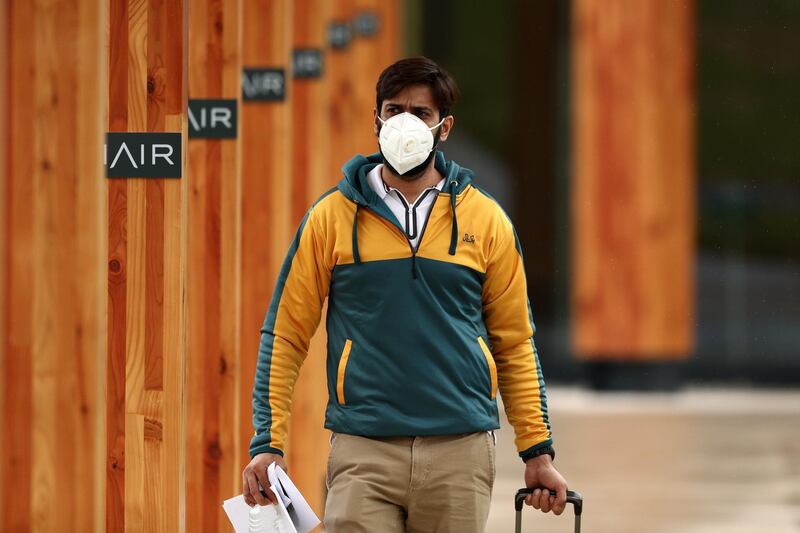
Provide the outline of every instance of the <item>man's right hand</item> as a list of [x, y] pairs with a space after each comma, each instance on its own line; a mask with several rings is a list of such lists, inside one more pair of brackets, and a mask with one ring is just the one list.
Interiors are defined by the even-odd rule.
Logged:
[[[270, 484], [268, 479], [267, 468], [274, 462], [284, 470], [288, 472], [284, 458], [280, 455], [268, 453], [262, 453], [255, 456], [243, 471], [243, 495], [246, 503], [252, 507], [257, 503], [261, 505], [277, 504], [277, 497], [269, 488]], [[266, 498], [259, 489], [259, 483], [267, 495]]]

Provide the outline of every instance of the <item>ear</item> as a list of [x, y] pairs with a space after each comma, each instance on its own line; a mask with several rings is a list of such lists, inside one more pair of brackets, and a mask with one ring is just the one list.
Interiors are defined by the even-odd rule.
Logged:
[[377, 138], [379, 134], [379, 130], [378, 123], [379, 125], [378, 117], [377, 108], [373, 108], [373, 126], [374, 134]]
[[444, 121], [440, 127], [440, 133], [439, 138], [441, 142], [445, 141], [448, 137], [453, 127], [454, 123], [454, 118], [451, 114], [444, 119]]

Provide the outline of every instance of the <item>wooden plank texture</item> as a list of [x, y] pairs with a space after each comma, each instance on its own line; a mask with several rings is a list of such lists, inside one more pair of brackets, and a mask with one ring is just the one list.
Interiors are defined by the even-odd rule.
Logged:
[[[246, 451], [241, 444], [239, 428], [241, 418], [240, 397], [241, 377], [239, 371], [239, 276], [241, 183], [238, 139], [190, 139], [189, 144], [189, 185], [188, 226], [190, 275], [188, 281], [187, 302], [188, 324], [187, 414], [186, 525], [188, 531], [227, 532], [231, 526], [219, 503], [241, 491], [241, 460]], [[189, 15], [189, 99], [239, 99], [241, 68], [241, 1], [204, 0], [192, 3]]]
[[[310, 343], [309, 354], [299, 376], [293, 399], [289, 436], [290, 447], [287, 456], [291, 462], [292, 478], [319, 516], [324, 513], [326, 454], [320, 452], [327, 449], [329, 434], [324, 428], [324, 411], [327, 400], [326, 369], [326, 333], [322, 325]], [[327, 64], [320, 78], [294, 79], [292, 86], [292, 203], [291, 226], [296, 227], [313, 201], [328, 188], [331, 180], [328, 168], [330, 153], [327, 107], [328, 97]], [[323, 64], [326, 59], [326, 43], [329, 3], [324, 0], [299, 0], [294, 3], [293, 30], [293, 44], [295, 49], [315, 48], [323, 50]]]
[[[376, 36], [378, 51], [378, 60], [376, 64], [376, 70], [378, 75], [392, 63], [402, 57], [402, 33], [405, 27], [403, 4], [402, 0], [380, 0], [375, 7], [379, 25], [379, 30]], [[369, 87], [373, 90], [373, 102], [374, 100], [374, 87], [377, 80], [377, 75]]]
[[[280, 267], [300, 219], [314, 199], [340, 179], [342, 164], [357, 152], [373, 152], [372, 113], [376, 75], [399, 53], [400, 1], [348, 0], [333, 3], [322, 0], [177, 0], [7, 0], [0, 8], [0, 360], [0, 531], [81, 531], [136, 532], [229, 531], [219, 502], [241, 491], [241, 472], [249, 459], [247, 450], [252, 434], [252, 389], [261, 328]], [[286, 452], [293, 476], [320, 516], [324, 508], [326, 432], [321, 421], [326, 400], [324, 326], [312, 340], [309, 359], [297, 387]], [[286, 100], [239, 105], [239, 139], [187, 141], [187, 98], [241, 98], [241, 67], [286, 68]], [[105, 132], [181, 132], [183, 140], [182, 179], [105, 179], [101, 156]], [[381, 27], [375, 36], [358, 38], [344, 50], [329, 50], [328, 28], [331, 21], [349, 22], [361, 11], [377, 12]], [[325, 66], [322, 79], [292, 80], [292, 48], [322, 48]]]
[[694, 333], [694, 87], [694, 2], [641, 2], [614, 0], [600, 4], [589, 0], [572, 1], [573, 80], [572, 285], [573, 345], [579, 355], [592, 359], [646, 360], [685, 357], [692, 349]]
[[[327, 55], [326, 72], [328, 79], [330, 97], [328, 101], [328, 109], [330, 156], [330, 176], [335, 182], [342, 176], [341, 167], [354, 155], [355, 146], [352, 129], [354, 123], [356, 110], [354, 86], [355, 82], [355, 65], [353, 59], [353, 47], [351, 43], [342, 48], [331, 48]], [[331, 7], [330, 24], [349, 24], [354, 14], [353, 0], [341, 0], [333, 3]]]
[[[357, 153], [370, 154], [378, 151], [378, 142], [373, 130], [374, 117], [373, 112], [376, 106], [375, 86], [381, 72], [400, 57], [400, 32], [402, 28], [402, 14], [401, 3], [396, 0], [353, 0], [351, 18], [354, 24], [353, 40], [351, 53], [353, 67], [349, 72], [351, 79], [353, 98], [350, 118], [351, 122], [349, 129], [351, 133], [350, 158]], [[373, 35], [364, 35], [359, 33], [357, 19], [366, 16], [376, 17], [377, 29]]]
[[[10, 181], [7, 164], [8, 158], [5, 148], [0, 148], [0, 383], [5, 391], [7, 387], [5, 382], [7, 354], [6, 345], [7, 333], [6, 322], [7, 310], [6, 273], [7, 269], [6, 258], [9, 253], [6, 212], [7, 189]], [[0, 147], [7, 147], [8, 131], [8, 70], [9, 31], [7, 3], [0, 10]], [[5, 450], [7, 435], [6, 396], [4, 392], [0, 392], [0, 450]], [[0, 502], [6, 502], [6, 493], [5, 472], [7, 468], [6, 461], [0, 463]], [[5, 506], [0, 503], [0, 512], [5, 512]]]
[[349, 128], [352, 138], [352, 152], [349, 157], [358, 153], [367, 155], [378, 151], [378, 141], [373, 130], [374, 116], [373, 111], [376, 105], [375, 96], [375, 85], [381, 71], [387, 66], [382, 64], [385, 57], [380, 47], [379, 35], [384, 32], [382, 27], [388, 21], [378, 19], [378, 32], [374, 35], [359, 35], [355, 22], [359, 16], [378, 16], [377, 10], [380, 0], [354, 0], [353, 15], [354, 27], [352, 49], [352, 56], [355, 69], [351, 71], [354, 99], [351, 121]]
[[[241, 329], [240, 333], [241, 361], [241, 409], [240, 440], [244, 449], [248, 446], [254, 433], [252, 422], [252, 394], [261, 329], [281, 263], [288, 249], [293, 230], [289, 224], [291, 213], [291, 82], [287, 76], [287, 100], [272, 102], [243, 102], [240, 115], [241, 125], [240, 133], [242, 181], [241, 230]], [[242, 53], [243, 67], [289, 68], [292, 27], [292, 2], [287, 0], [243, 0]], [[240, 473], [249, 461], [249, 454], [244, 453], [242, 459]]]
[[[103, 201], [105, 186], [98, 154], [102, 153], [101, 104], [103, 91], [102, 22], [105, 11], [102, 2], [59, 1], [55, 2], [10, 1], [0, 7], [2, 24], [4, 77], [3, 103], [14, 102], [0, 114], [5, 135], [0, 199], [3, 231], [0, 263], [3, 325], [0, 329], [0, 393], [3, 397], [2, 463], [0, 467], [0, 531], [98, 531], [102, 530], [100, 476], [102, 465], [102, 397], [105, 229]], [[60, 514], [53, 509], [70, 509]]]
[[[6, 497], [1, 503], [0, 520], [5, 529], [27, 531], [31, 529], [32, 426], [32, 344], [33, 312], [31, 295], [34, 289], [34, 281], [30, 267], [33, 261], [33, 228], [31, 213], [34, 194], [31, 179], [17, 180], [14, 175], [33, 175], [35, 157], [32, 144], [35, 132], [27, 115], [34, 110], [33, 93], [30, 89], [36, 81], [35, 72], [28, 66], [35, 62], [32, 39], [35, 9], [33, 3], [15, 2], [5, 5], [8, 26], [7, 49], [9, 69], [7, 81], [9, 101], [15, 101], [14, 109], [8, 108], [7, 123], [10, 143], [6, 149], [7, 181], [5, 185], [5, 197], [7, 246], [3, 258], [5, 276], [3, 280], [5, 298], [4, 307], [15, 311], [5, 314], [4, 340], [5, 364], [2, 372], [6, 427], [15, 429], [4, 433], [3, 449], [8, 458], [1, 464]], [[25, 146], [25, 153], [15, 150], [17, 144], [21, 147]]]
[[[182, 179], [148, 179], [108, 180], [108, 338], [106, 428], [107, 457], [106, 472], [106, 531], [184, 531], [185, 401], [184, 380], [186, 351], [185, 300], [187, 237], [187, 178]], [[181, 0], [130, 0], [109, 3], [108, 44], [108, 127], [110, 131], [170, 131], [183, 133], [184, 153], [186, 144], [187, 68], [187, 5]]]

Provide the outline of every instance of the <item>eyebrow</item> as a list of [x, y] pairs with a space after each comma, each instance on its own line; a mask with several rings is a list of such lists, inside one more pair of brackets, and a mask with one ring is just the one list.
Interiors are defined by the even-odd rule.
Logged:
[[[432, 113], [432, 108], [425, 106], [413, 106], [411, 109], [416, 112], [427, 111]], [[403, 108], [403, 104], [391, 102], [384, 103], [386, 108], [398, 107]]]

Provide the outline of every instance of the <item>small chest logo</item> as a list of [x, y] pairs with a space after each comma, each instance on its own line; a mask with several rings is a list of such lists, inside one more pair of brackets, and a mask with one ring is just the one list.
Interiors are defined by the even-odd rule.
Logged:
[[465, 233], [462, 239], [463, 242], [471, 243], [475, 243], [475, 236], [472, 234]]

